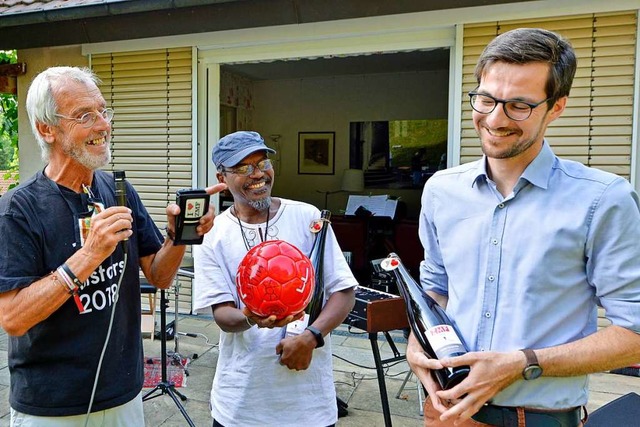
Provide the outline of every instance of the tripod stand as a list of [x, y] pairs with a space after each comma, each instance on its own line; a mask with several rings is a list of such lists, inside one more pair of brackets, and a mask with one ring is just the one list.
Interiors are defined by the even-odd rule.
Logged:
[[[192, 265], [185, 265], [187, 266], [180, 267], [176, 275], [174, 283], [174, 318], [173, 322], [174, 334], [174, 352], [169, 352], [169, 356], [175, 362], [183, 367], [185, 371], [185, 375], [189, 376], [189, 372], [187, 367], [183, 362], [183, 358], [179, 351], [179, 336], [187, 336], [195, 338], [198, 336], [192, 333], [179, 332], [178, 329], [179, 303], [179, 297], [180, 283], [179, 278], [182, 276], [194, 279], [194, 270]], [[199, 356], [194, 353], [190, 359], [195, 359]]]
[[167, 375], [167, 369], [166, 358], [167, 354], [166, 347], [166, 308], [169, 304], [165, 294], [165, 290], [161, 289], [160, 303], [161, 345], [161, 382], [143, 396], [142, 400], [145, 401], [162, 395], [167, 394], [171, 397], [186, 420], [190, 427], [195, 427], [195, 425], [189, 416], [179, 400], [178, 397], [184, 402], [188, 398], [176, 390], [174, 383], [168, 380]]

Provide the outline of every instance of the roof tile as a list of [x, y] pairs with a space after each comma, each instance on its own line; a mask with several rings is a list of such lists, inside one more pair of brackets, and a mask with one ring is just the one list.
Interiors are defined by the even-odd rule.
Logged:
[[107, 3], [114, 1], [112, 0], [2, 0], [0, 3], [0, 16], [5, 15], [28, 13], [57, 9], [69, 8], [94, 4]]

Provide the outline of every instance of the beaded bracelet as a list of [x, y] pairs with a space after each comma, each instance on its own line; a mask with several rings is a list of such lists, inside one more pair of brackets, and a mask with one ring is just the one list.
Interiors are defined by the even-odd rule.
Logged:
[[58, 284], [64, 288], [68, 293], [72, 294], [75, 290], [75, 286], [69, 286], [63, 276], [63, 281], [60, 281], [60, 279], [57, 274], [56, 276], [56, 271], [53, 271], [51, 275], [51, 279], [53, 283]]

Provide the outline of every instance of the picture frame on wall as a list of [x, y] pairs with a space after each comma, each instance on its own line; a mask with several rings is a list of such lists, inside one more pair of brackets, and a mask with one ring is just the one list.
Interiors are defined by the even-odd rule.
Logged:
[[335, 172], [335, 132], [298, 132], [298, 174], [327, 175], [333, 175]]

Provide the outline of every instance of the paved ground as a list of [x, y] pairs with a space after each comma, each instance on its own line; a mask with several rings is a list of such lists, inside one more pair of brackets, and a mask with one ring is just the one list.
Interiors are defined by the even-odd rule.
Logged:
[[[383, 427], [384, 423], [377, 380], [370, 343], [366, 334], [351, 332], [345, 326], [340, 328], [331, 336], [334, 353], [334, 374], [339, 397], [348, 403], [349, 415], [339, 419], [338, 427]], [[181, 403], [194, 424], [199, 427], [208, 427], [212, 424], [208, 407], [209, 395], [217, 356], [218, 328], [210, 317], [197, 316], [181, 316], [177, 330], [198, 335], [194, 337], [179, 336], [178, 349], [183, 356], [192, 357], [197, 355], [190, 364], [186, 387], [176, 389], [187, 397], [187, 401]], [[401, 361], [387, 368], [385, 375], [393, 427], [422, 426], [415, 378], [411, 378], [397, 398], [398, 393], [408, 372], [407, 362]], [[640, 394], [640, 378], [604, 373], [592, 376], [589, 410], [593, 410], [618, 397], [632, 391]], [[144, 402], [146, 427], [169, 427], [188, 426], [186, 420], [170, 396], [165, 394]], [[7, 337], [2, 331], [0, 337], [0, 426], [8, 426], [8, 395], [9, 375], [7, 365]], [[145, 356], [149, 357], [160, 356], [160, 341], [144, 338]], [[383, 360], [393, 355], [387, 342], [380, 340], [380, 346]], [[392, 337], [403, 354], [404, 346], [402, 334], [393, 332]], [[169, 341], [166, 346], [169, 351], [175, 351], [175, 341]]]

